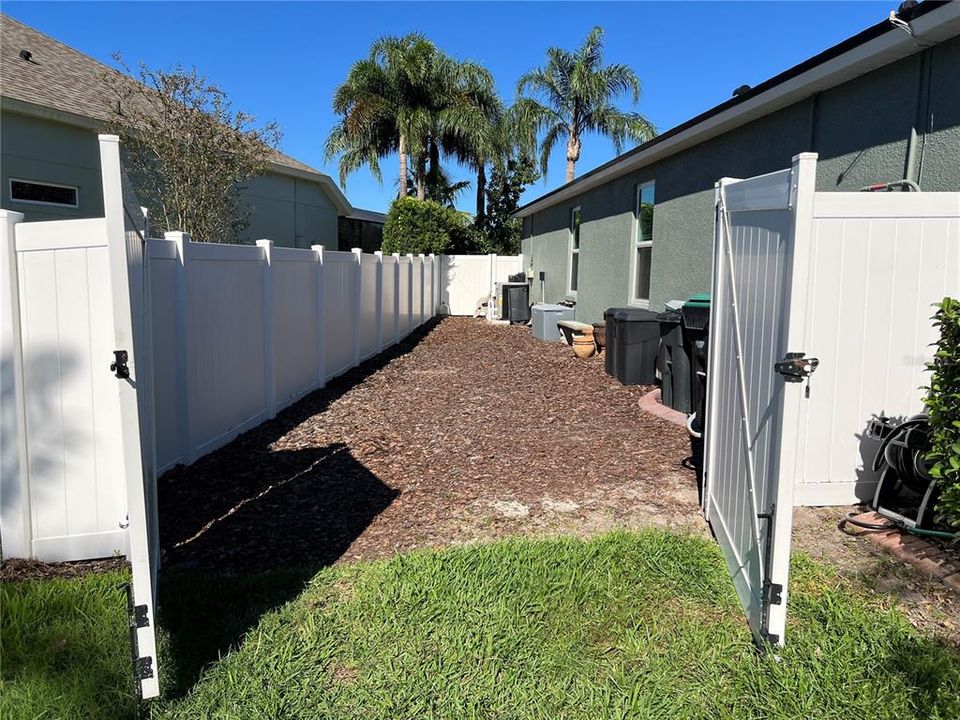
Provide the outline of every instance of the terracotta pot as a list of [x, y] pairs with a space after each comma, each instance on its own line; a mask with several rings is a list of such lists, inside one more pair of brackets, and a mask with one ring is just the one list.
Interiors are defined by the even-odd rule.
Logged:
[[592, 356], [596, 353], [596, 346], [592, 335], [583, 335], [574, 337], [573, 342], [573, 349], [576, 356], [582, 359], [588, 358]]

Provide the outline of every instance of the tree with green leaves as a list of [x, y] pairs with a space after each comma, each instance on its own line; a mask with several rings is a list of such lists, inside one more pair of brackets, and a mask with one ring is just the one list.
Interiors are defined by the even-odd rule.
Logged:
[[441, 153], [461, 155], [486, 132], [488, 117], [498, 103], [491, 74], [478, 64], [451, 59], [421, 34], [413, 33], [402, 37], [384, 37], [374, 43], [368, 57], [354, 64], [346, 80], [334, 93], [333, 109], [342, 117], [327, 139], [326, 152], [328, 159], [340, 156], [340, 180], [344, 184], [348, 175], [363, 166], [368, 166], [376, 178], [382, 180], [378, 161], [396, 152], [399, 158], [398, 197], [406, 194], [411, 163], [418, 199], [426, 199], [429, 187], [442, 188]]
[[183, 231], [202, 242], [237, 242], [241, 233], [249, 224], [249, 208], [242, 205], [240, 195], [245, 182], [268, 171], [272, 150], [279, 144], [280, 132], [275, 122], [258, 126], [252, 116], [233, 109], [226, 93], [194, 69], [155, 70], [141, 64], [137, 73], [131, 73], [117, 54], [114, 59], [123, 66], [127, 73], [105, 72], [103, 79], [110, 92], [111, 130], [121, 137], [127, 165], [140, 201], [148, 208], [155, 231]]
[[515, 159], [511, 159], [503, 166], [495, 167], [489, 184], [486, 190], [486, 214], [481, 222], [477, 223], [484, 233], [486, 246], [483, 251], [509, 255], [520, 253], [520, 245], [522, 220], [513, 217], [514, 212], [518, 209], [520, 197], [524, 189], [535, 182], [539, 178], [534, 161], [526, 156], [520, 156]]
[[611, 137], [618, 155], [627, 140], [643, 142], [655, 136], [656, 131], [652, 123], [638, 113], [620, 110], [613, 102], [620, 96], [629, 93], [635, 106], [640, 99], [640, 81], [632, 68], [622, 64], [603, 65], [603, 29], [596, 26], [576, 51], [571, 52], [555, 47], [548, 48], [546, 65], [524, 74], [518, 81], [516, 107], [519, 125], [528, 149], [532, 150], [540, 136], [540, 162], [542, 174], [546, 173], [550, 153], [558, 142], [565, 139], [567, 164], [566, 181], [571, 182], [575, 177], [576, 163], [580, 158], [584, 133], [595, 132]]

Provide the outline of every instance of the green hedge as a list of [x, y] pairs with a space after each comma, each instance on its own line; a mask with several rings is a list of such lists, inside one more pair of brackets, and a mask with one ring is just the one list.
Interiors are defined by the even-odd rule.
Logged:
[[933, 318], [934, 324], [940, 328], [940, 339], [932, 362], [927, 365], [931, 373], [930, 385], [925, 402], [930, 419], [932, 448], [927, 458], [931, 465], [931, 474], [941, 479], [942, 490], [937, 510], [945, 523], [960, 528], [960, 300], [947, 297], [942, 300]]
[[431, 253], [438, 254], [449, 252], [464, 230], [467, 221], [459, 212], [429, 200], [420, 200], [406, 197], [395, 200], [389, 209], [383, 232], [382, 250], [384, 254], [397, 253], [427, 254]]

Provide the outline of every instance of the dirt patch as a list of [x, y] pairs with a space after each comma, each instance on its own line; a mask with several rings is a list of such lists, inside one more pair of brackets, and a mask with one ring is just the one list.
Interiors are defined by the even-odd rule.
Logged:
[[955, 645], [960, 647], [960, 597], [940, 580], [924, 575], [887, 553], [879, 550], [863, 537], [853, 537], [838, 530], [837, 524], [851, 508], [845, 507], [796, 508], [794, 513], [793, 548], [807, 553], [817, 561], [836, 567], [842, 576], [870, 593], [886, 598], [904, 612], [912, 624]]
[[536, 341], [528, 328], [496, 326], [466, 318], [449, 318], [397, 349], [335, 381], [278, 417], [192, 465], [169, 472], [159, 483], [162, 543], [166, 564], [247, 571], [287, 564], [321, 564], [379, 557], [415, 548], [494, 538], [515, 534], [593, 533], [620, 527], [652, 525], [700, 528], [695, 474], [684, 467], [690, 443], [683, 429], [643, 412], [637, 402], [650, 387], [624, 387], [604, 373], [602, 356], [579, 361], [566, 346]]
[[59, 578], [69, 579], [97, 573], [105, 573], [125, 570], [129, 567], [125, 558], [113, 558], [72, 562], [52, 563], [46, 563], [35, 560], [16, 558], [11, 558], [3, 561], [0, 567], [0, 582], [10, 582], [40, 580]]

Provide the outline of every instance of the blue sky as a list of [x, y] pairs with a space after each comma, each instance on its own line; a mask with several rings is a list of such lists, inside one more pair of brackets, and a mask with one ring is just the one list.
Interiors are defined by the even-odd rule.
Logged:
[[[733, 89], [743, 83], [754, 85], [883, 19], [899, 2], [719, 2], [501, 3], [163, 2], [61, 3], [5, 2], [4, 12], [106, 63], [117, 50], [130, 65], [142, 61], [153, 67], [194, 66], [229, 92], [235, 106], [265, 120], [277, 120], [283, 129], [283, 151], [338, 178], [336, 162], [325, 162], [322, 146], [336, 119], [329, 106], [333, 90], [346, 76], [353, 61], [367, 54], [371, 41], [382, 35], [421, 31], [452, 56], [480, 62], [491, 71], [505, 100], [512, 101], [518, 75], [543, 63], [547, 46], [575, 47], [595, 24], [606, 30], [606, 61], [631, 64], [641, 79], [644, 91], [638, 107], [662, 132], [729, 98]], [[364, 170], [350, 176], [345, 190], [354, 206], [385, 212], [394, 192], [397, 161], [388, 158], [381, 164], [385, 180], [382, 187]], [[614, 157], [613, 146], [603, 137], [586, 137], [578, 175]], [[547, 178], [526, 190], [526, 202], [564, 182], [564, 147], [556, 147]], [[473, 212], [473, 189], [463, 193], [458, 206]], [[453, 174], [470, 180], [470, 173], [453, 169]]]

